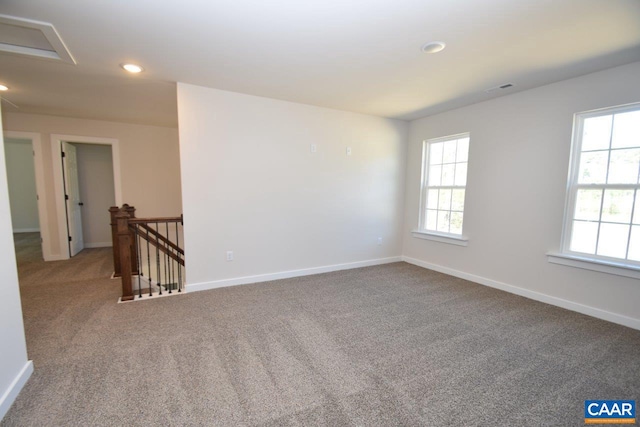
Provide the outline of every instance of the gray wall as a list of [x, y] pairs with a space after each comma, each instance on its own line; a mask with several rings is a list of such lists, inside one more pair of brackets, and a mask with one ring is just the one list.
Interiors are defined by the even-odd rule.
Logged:
[[[508, 285], [513, 290], [544, 300], [576, 309], [627, 324], [640, 325], [640, 287], [637, 279], [549, 263], [546, 254], [560, 250], [574, 113], [640, 101], [640, 62], [630, 64], [518, 93], [421, 119], [411, 122], [408, 153], [403, 255], [436, 266], [446, 267], [448, 272], [498, 286]], [[422, 143], [425, 139], [461, 133], [471, 132], [464, 226], [464, 234], [469, 237], [468, 248], [413, 238], [410, 230], [418, 227]]]
[[[405, 152], [408, 126], [406, 122], [205, 88], [178, 83], [180, 148], [185, 222], [185, 251], [188, 255], [188, 285], [217, 286], [220, 280], [382, 259], [400, 256]], [[226, 250], [235, 250], [235, 259], [232, 263], [225, 260]], [[311, 153], [310, 145], [315, 144], [318, 151]], [[352, 148], [351, 156], [346, 154], [347, 146]]]
[[11, 208], [11, 217], [14, 232], [28, 232], [39, 231], [39, 224], [37, 198], [33, 152], [31, 141], [27, 140], [7, 138], [5, 141], [5, 152], [8, 184], [9, 188], [9, 196]]

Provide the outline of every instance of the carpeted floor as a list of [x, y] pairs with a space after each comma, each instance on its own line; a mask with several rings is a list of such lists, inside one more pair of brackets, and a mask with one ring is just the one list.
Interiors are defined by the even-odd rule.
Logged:
[[374, 426], [378, 425], [427, 426], [582, 426], [584, 399], [640, 399], [640, 332], [406, 264], [400, 263], [188, 294], [187, 295], [118, 305], [119, 281], [109, 279], [111, 265], [109, 249], [87, 249], [70, 261], [45, 263], [39, 259], [37, 239], [18, 239], [19, 272], [29, 354], [36, 371], [1, 424], [5, 426], [164, 426], [168, 425], [229, 426], [252, 425], [279, 426]]

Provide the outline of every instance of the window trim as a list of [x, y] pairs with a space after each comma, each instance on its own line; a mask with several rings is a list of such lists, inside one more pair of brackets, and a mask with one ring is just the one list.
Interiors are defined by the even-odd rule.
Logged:
[[[418, 223], [418, 227], [411, 232], [413, 236], [419, 238], [463, 246], [467, 246], [468, 239], [464, 233], [464, 215], [463, 220], [462, 230], [460, 234], [450, 233], [445, 233], [432, 230], [428, 230], [424, 227], [426, 220], [425, 216], [426, 212], [427, 194], [428, 187], [424, 179], [428, 176], [428, 151], [427, 146], [431, 143], [436, 143], [448, 141], [455, 139], [469, 138], [469, 147], [471, 139], [471, 132], [461, 132], [461, 133], [449, 135], [441, 137], [426, 139], [422, 141], [422, 156], [420, 184], [420, 197]], [[468, 168], [467, 171], [467, 178], [464, 185], [465, 195], [465, 206], [466, 204], [466, 191], [468, 179]], [[467, 169], [470, 160], [467, 156]], [[463, 215], [465, 213], [463, 208]]]
[[448, 233], [442, 233], [427, 231], [420, 229], [415, 229], [411, 231], [413, 237], [421, 239], [435, 241], [460, 246], [468, 246], [468, 238], [463, 235], [452, 234]]
[[592, 258], [587, 256], [579, 256], [571, 254], [550, 252], [547, 254], [548, 262], [561, 265], [594, 271], [632, 278], [636, 279], [640, 279], [640, 267], [635, 266], [619, 262], [601, 260]]
[[[582, 146], [582, 136], [586, 119], [610, 114], [614, 115], [632, 111], [640, 111], [640, 103], [631, 103], [618, 106], [608, 107], [575, 113], [573, 119], [570, 156], [566, 188], [564, 213], [560, 249], [560, 253], [548, 253], [548, 261], [554, 263], [619, 275], [637, 278], [636, 273], [640, 268], [640, 261], [609, 257], [601, 255], [570, 251], [573, 216], [575, 209], [577, 193], [580, 187], [578, 183], [579, 163]], [[599, 187], [606, 188], [610, 186], [623, 187], [631, 187], [640, 192], [640, 184], [608, 184], [594, 184], [594, 188]], [[608, 223], [600, 218], [598, 224]], [[607, 150], [611, 153], [611, 145]]]

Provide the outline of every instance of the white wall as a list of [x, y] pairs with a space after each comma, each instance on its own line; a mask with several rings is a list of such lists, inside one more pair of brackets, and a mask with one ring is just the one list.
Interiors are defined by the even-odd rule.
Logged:
[[[638, 280], [547, 263], [546, 252], [559, 251], [562, 227], [571, 140], [573, 115], [578, 112], [640, 101], [640, 62], [628, 65], [572, 79], [414, 121], [411, 123], [408, 154], [403, 255], [462, 273], [521, 288], [603, 311], [595, 314], [610, 318], [606, 312], [613, 313], [616, 321], [640, 325], [640, 284]], [[418, 224], [422, 140], [468, 131], [471, 132], [470, 157], [464, 227], [464, 234], [470, 238], [468, 248], [414, 238], [410, 233]]]
[[[4, 148], [0, 152], [0, 251], [1, 255], [0, 261], [0, 419], [3, 417], [33, 370], [33, 365], [27, 358], [26, 346], [14, 250], [6, 174]], [[0, 132], [0, 140], [3, 146], [2, 132]], [[3, 124], [0, 119], [0, 130]]]
[[111, 146], [107, 145], [75, 143], [78, 167], [78, 177], [80, 185], [80, 199], [83, 204], [81, 211], [83, 235], [85, 247], [98, 247], [111, 246], [111, 233], [109, 207], [115, 206], [115, 196], [112, 151]]
[[39, 231], [38, 208], [32, 143], [28, 140], [10, 138], [6, 138], [4, 151], [6, 160], [7, 176], [11, 209], [11, 216], [14, 232], [28, 232]]
[[175, 216], [181, 214], [180, 166], [177, 128], [159, 127], [43, 115], [14, 113], [4, 113], [3, 118], [5, 130], [10, 131], [36, 132], [41, 134], [42, 142], [42, 155], [44, 163], [44, 179], [50, 241], [45, 243], [53, 256], [60, 256], [58, 221], [55, 198], [51, 148], [51, 134], [57, 134], [119, 139], [123, 201], [137, 208], [136, 216]]
[[[404, 122], [217, 90], [178, 83], [178, 99], [180, 144], [188, 283], [211, 287], [232, 282], [212, 283], [221, 280], [400, 256], [405, 150], [408, 123]], [[226, 250], [234, 250], [235, 260], [231, 262], [225, 260]], [[311, 153], [310, 144], [317, 144], [317, 153]], [[352, 147], [352, 156], [345, 155], [347, 146]], [[378, 236], [383, 238], [382, 245], [377, 245]]]

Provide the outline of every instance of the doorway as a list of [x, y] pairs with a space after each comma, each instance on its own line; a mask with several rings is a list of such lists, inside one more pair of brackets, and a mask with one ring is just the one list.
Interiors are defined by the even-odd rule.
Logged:
[[15, 131], [3, 131], [6, 162], [13, 232], [22, 234], [26, 237], [39, 242], [41, 250], [38, 256], [46, 261], [54, 259], [51, 254], [49, 243], [50, 239], [46, 206], [46, 196], [44, 188], [43, 163], [41, 139], [39, 133]]
[[61, 251], [68, 259], [86, 247], [90, 248], [111, 246], [111, 232], [109, 222], [108, 207], [121, 204], [120, 169], [118, 139], [60, 135], [51, 135], [55, 190], [58, 219], [58, 226]]

